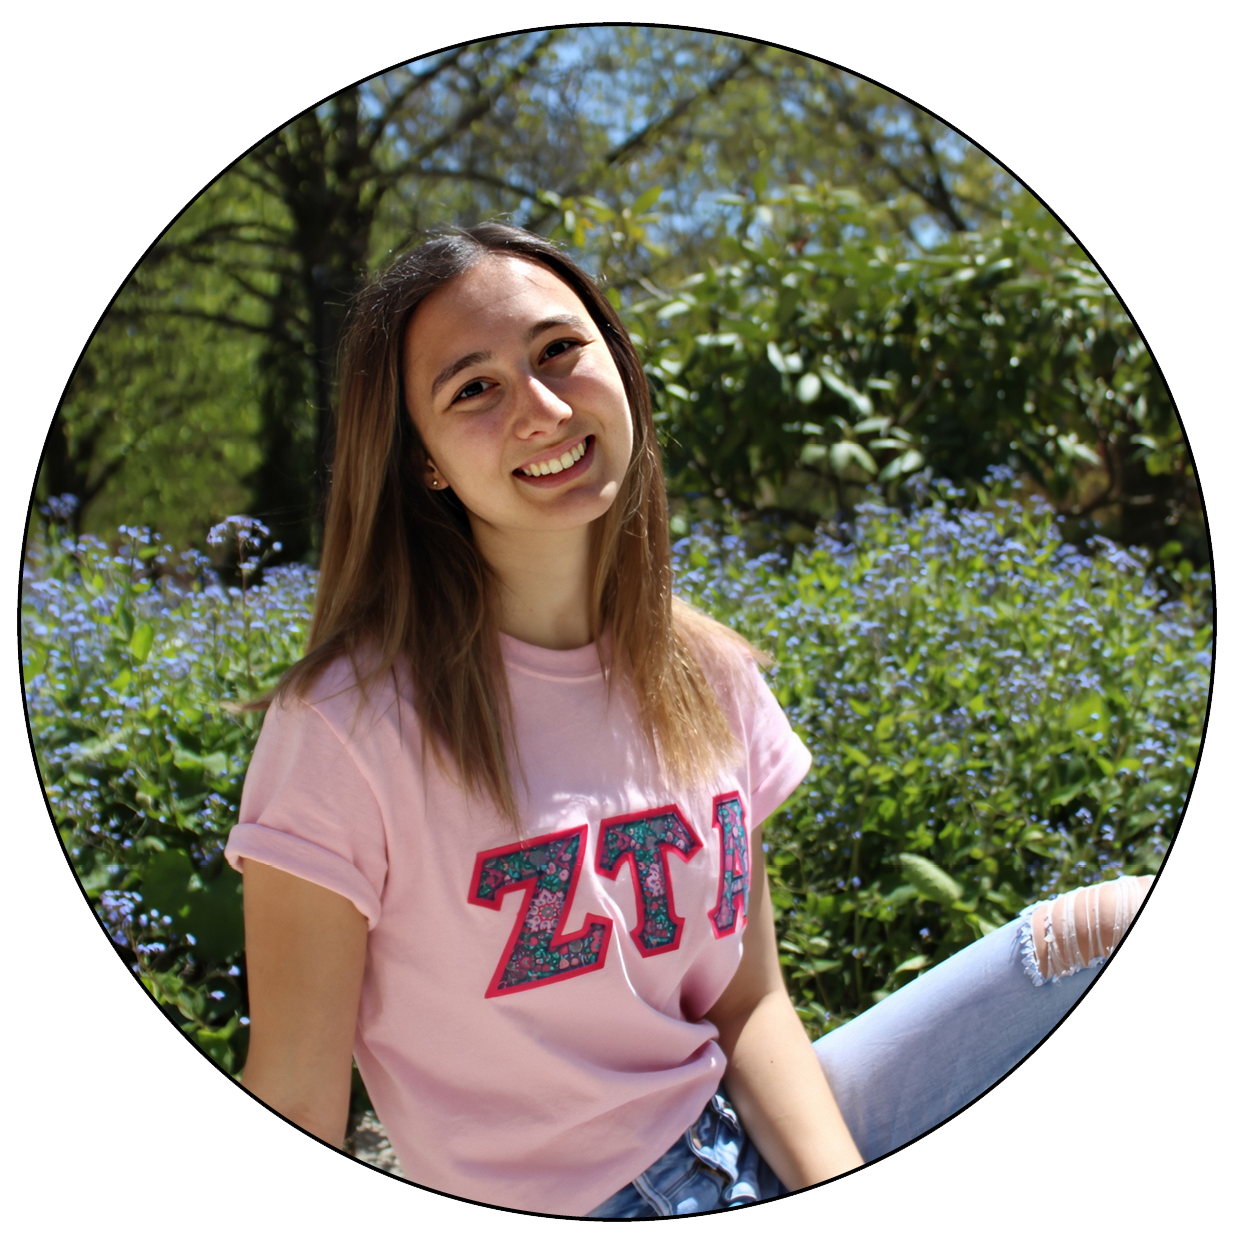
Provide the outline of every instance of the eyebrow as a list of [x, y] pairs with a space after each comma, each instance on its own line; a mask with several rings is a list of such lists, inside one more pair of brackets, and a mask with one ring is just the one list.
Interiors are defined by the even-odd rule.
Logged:
[[[430, 392], [432, 399], [442, 387], [461, 371], [471, 366], [491, 360], [492, 356], [491, 351], [476, 351], [459, 358], [440, 371], [432, 381]], [[541, 319], [528, 329], [525, 336], [525, 342], [530, 343], [547, 330], [557, 327], [571, 327], [583, 331], [588, 330], [587, 325], [578, 315], [566, 314]]]

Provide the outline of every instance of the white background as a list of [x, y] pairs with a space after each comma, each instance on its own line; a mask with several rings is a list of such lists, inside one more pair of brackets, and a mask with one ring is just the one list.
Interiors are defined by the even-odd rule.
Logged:
[[[1048, 1234], [1219, 1234], [1236, 1150], [1236, 916], [1239, 850], [1231, 780], [1238, 729], [1237, 560], [1233, 498], [1239, 487], [1237, 143], [1230, 83], [1238, 31], [1225, 29], [1224, 6], [1193, 2], [1153, 9], [1117, 3], [815, 5], [787, 26], [761, 20], [755, 6], [668, 1], [627, 6], [627, 19], [704, 24], [818, 53], [901, 91], [956, 125], [1006, 163], [1064, 217], [1112, 280], [1150, 341], [1184, 416], [1206, 495], [1216, 556], [1220, 654], [1207, 750], [1184, 826], [1150, 906], [1100, 986], [1027, 1066], [960, 1118], [911, 1149], [842, 1182], [752, 1211], [670, 1224], [682, 1236], [802, 1225], [818, 1234], [940, 1234], [997, 1229]], [[614, 16], [594, 5], [327, 5], [314, 2], [27, 7], [6, 17], [3, 230], [4, 484], [0, 492], [0, 562], [15, 592], [26, 506], [46, 428], [81, 347], [130, 266], [181, 207], [245, 148], [310, 103], [402, 59], [507, 28]], [[170, 1225], [186, 1236], [289, 1234], [317, 1237], [391, 1225], [404, 1234], [503, 1227], [510, 1236], [579, 1232], [592, 1224], [500, 1214], [396, 1184], [317, 1145], [258, 1107], [188, 1047], [128, 977], [93, 920], [54, 839], [28, 752], [11, 630], [0, 666], [6, 804], [4, 1085], [5, 1217], [49, 1236], [84, 1228], [104, 1236]], [[473, 17], [427, 17], [428, 10], [458, 7]]]

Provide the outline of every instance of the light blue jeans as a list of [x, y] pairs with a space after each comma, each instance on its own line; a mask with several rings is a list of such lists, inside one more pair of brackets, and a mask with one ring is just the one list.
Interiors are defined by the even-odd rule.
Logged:
[[[814, 1046], [843, 1116], [865, 1161], [872, 1161], [913, 1140], [950, 1118], [997, 1082], [1037, 1046], [1076, 1003], [1099, 973], [1099, 960], [1070, 976], [1045, 984], [1035, 963], [1029, 912], [972, 944], [817, 1041]], [[597, 1218], [632, 1218], [705, 1212], [777, 1197], [785, 1191], [742, 1130], [724, 1096], [718, 1095], [674, 1146], [641, 1175], [589, 1214]]]

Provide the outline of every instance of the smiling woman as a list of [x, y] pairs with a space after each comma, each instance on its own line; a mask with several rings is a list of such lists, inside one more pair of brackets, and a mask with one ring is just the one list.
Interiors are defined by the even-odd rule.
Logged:
[[501, 630], [540, 646], [571, 648], [592, 641], [589, 599], [591, 523], [606, 513], [618, 496], [633, 450], [632, 416], [622, 378], [602, 334], [575, 293], [551, 271], [525, 258], [497, 255], [485, 259], [425, 301], [412, 316], [407, 332], [404, 372], [406, 402], [427, 454], [426, 476], [431, 487], [451, 489], [465, 509], [476, 546], [503, 586], [499, 598]]
[[[1030, 1066], [1005, 1086], [1008, 1095], [1003, 1091], [947, 1128], [932, 1140], [921, 1144], [913, 1153], [914, 1159], [900, 1158], [881, 1167], [871, 1169], [863, 1178], [846, 1183], [839, 1183], [808, 1198], [801, 1198], [799, 1203], [783, 1203], [765, 1208], [760, 1214], [767, 1215], [774, 1212], [781, 1217], [780, 1211], [810, 1203], [813, 1211], [815, 1201], [824, 1201], [831, 1192], [832, 1208], [838, 1218], [849, 1215], [852, 1208], [867, 1216], [874, 1216], [877, 1200], [884, 1200], [886, 1210], [901, 1210], [902, 1193], [910, 1193], [910, 1185], [921, 1182], [935, 1194], [934, 1203], [929, 1204], [929, 1199], [920, 1197], [916, 1216], [927, 1216], [928, 1211], [949, 1210], [951, 1215], [959, 1216], [961, 1211], [979, 1209], [979, 1199], [987, 1201], [986, 1211], [997, 1211], [1022, 1210], [1022, 1203], [1012, 1191], [997, 1187], [1001, 1182], [1000, 1175], [981, 1173], [987, 1184], [980, 1184], [979, 1166], [996, 1167], [994, 1148], [986, 1138], [985, 1112], [995, 1115], [997, 1107], [1009, 1118], [1022, 1109], [1004, 1097], [1031, 1096], [1030, 1114], [1042, 1103], [1038, 1086], [1026, 1087], [1023, 1081], [1047, 1083], [1062, 1080], [1055, 1066], [1061, 1047], [1090, 1045], [1087, 1029], [1116, 1028], [1100, 1016], [1106, 1004], [1112, 1005], [1108, 1010], [1119, 1013], [1117, 1002], [1118, 988], [1125, 978], [1121, 971], [1130, 965], [1124, 960], [1111, 969], [1109, 979], [1084, 1009]], [[111, 1106], [97, 1104], [97, 1099], [107, 1088], [108, 1074], [107, 1065], [95, 1062], [90, 1105], [83, 1106], [81, 1086], [73, 1085], [72, 1096], [58, 1095], [51, 1107], [41, 1106], [38, 1119], [42, 1123], [42, 1112], [55, 1113], [56, 1121], [46, 1132], [54, 1133], [65, 1116], [76, 1115], [73, 1131], [77, 1140], [85, 1132], [92, 1131], [92, 1147], [97, 1154], [85, 1165], [78, 1165], [78, 1193], [92, 1201], [89, 1212], [98, 1209], [97, 1203], [111, 1193], [111, 1184], [123, 1162], [129, 1164], [131, 1154], [119, 1154], [140, 1147], [152, 1131], [173, 1131], [175, 1124], [184, 1123], [186, 1108], [184, 1087], [171, 1091], [168, 1087], [169, 1077], [181, 1083], [185, 1080], [180, 1063], [184, 1047], [178, 1044], [163, 1075], [149, 1077], [147, 1081], [135, 1082], [131, 1071], [124, 1071], [124, 1091]], [[343, 1216], [356, 1216], [357, 1210], [384, 1209], [384, 1205], [372, 1206], [373, 1201], [396, 1200], [395, 1212], [404, 1216], [409, 1208], [410, 1190], [401, 1185], [385, 1183], [384, 1179], [315, 1148], [294, 1133], [283, 1130], [282, 1124], [266, 1124], [268, 1117], [256, 1115], [253, 1119], [253, 1131], [264, 1133], [261, 1141], [253, 1142], [252, 1147], [257, 1157], [243, 1160], [249, 1164], [238, 1173], [236, 1152], [229, 1160], [233, 1186], [240, 1180], [251, 1186], [241, 1191], [254, 1193], [251, 1208], [260, 1211], [271, 1209], [271, 1201], [283, 1201], [277, 1208], [280, 1216], [288, 1216], [285, 1211], [306, 1209], [305, 1201], [313, 1198], [318, 1201], [318, 1192], [333, 1193], [327, 1185], [342, 1184], [342, 1200], [348, 1200], [350, 1205], [342, 1205]], [[230, 1096], [220, 1101], [221, 1120], [217, 1129], [212, 1129], [210, 1121], [202, 1124], [202, 1111], [215, 1107], [216, 1097], [209, 1095], [212, 1088], [224, 1088], [226, 1093], [236, 1092], [222, 1080], [211, 1080], [215, 1073], [207, 1069], [199, 1074], [210, 1078], [189, 1087], [206, 1091], [207, 1103], [201, 1093], [196, 1093], [193, 1108], [194, 1121], [181, 1128], [180, 1137], [183, 1147], [201, 1149], [201, 1153], [191, 1154], [202, 1165], [220, 1166], [220, 1152], [222, 1148], [235, 1150], [244, 1142], [250, 1141], [251, 1126], [244, 1116], [239, 1116]], [[989, 64], [985, 55], [975, 62], [975, 72], [968, 77], [938, 73], [935, 78], [941, 88], [960, 82], [966, 90], [966, 102], [940, 103], [930, 82], [922, 82], [928, 90], [927, 98], [949, 116], [967, 118], [971, 116], [969, 98], [990, 98], [985, 117], [975, 114], [975, 122], [981, 126], [977, 135], [992, 145], [991, 135], [987, 130], [987, 123], [998, 123], [1008, 139], [1004, 145], [997, 138], [994, 148], [1006, 154], [1021, 147], [1021, 140], [1004, 129], [1011, 119], [998, 121], [994, 118], [1010, 116], [1005, 110], [1005, 81], [999, 81], [999, 91], [992, 92], [986, 86]], [[1150, 1080], [1149, 1071], [1156, 1071], [1159, 1081], [1184, 1080], [1185, 1076], [1176, 1076], [1192, 1065], [1206, 1065], [1211, 1058], [1205, 1046], [1201, 1055], [1181, 1054], [1154, 1069], [1153, 1065], [1160, 1061], [1160, 1046], [1164, 1045], [1155, 1034], [1155, 1026], [1146, 1023], [1142, 1028], [1131, 1027], [1131, 1036], [1122, 1044], [1113, 1044], [1108, 1051], [1109, 1067], [1117, 1074], [1139, 1080], [1139, 1060], [1134, 1060], [1136, 1069], [1127, 1076], [1124, 1069], [1118, 1069], [1119, 1060], [1139, 1045], [1148, 1047], [1148, 1062], [1142, 1065], [1144, 1080]], [[39, 1063], [46, 1071], [27, 1072], [26, 1077], [40, 1079], [40, 1099], [46, 1101], [62, 1076], [58, 1069], [71, 1056], [77, 1054], [79, 1035], [70, 1025], [50, 1026], [40, 1021], [37, 1039], [33, 1036], [26, 1042], [24, 1063], [31, 1064], [36, 1054], [40, 1056]], [[1165, 1142], [1161, 1132], [1185, 1132], [1187, 1128], [1195, 1129], [1195, 1122], [1155, 1123], [1138, 1111], [1125, 1111], [1126, 1115], [1134, 1115], [1130, 1122], [1121, 1122], [1126, 1132], [1140, 1132], [1144, 1134], [1144, 1157], [1151, 1162], [1135, 1162], [1125, 1165], [1124, 1143], [1099, 1149], [1094, 1165], [1096, 1170], [1105, 1159], [1111, 1172], [1123, 1172], [1126, 1184], [1141, 1184], [1149, 1175], [1138, 1168], [1156, 1164], [1150, 1152], [1154, 1142]], [[60, 914], [50, 911], [56, 900], [55, 889], [48, 894], [47, 887], [56, 888], [52, 878], [63, 878], [63, 861], [58, 853], [55, 857], [56, 875], [47, 875], [48, 882], [22, 882], [22, 900], [26, 900], [28, 892], [37, 892], [37, 906], [29, 906], [19, 919], [21, 934], [38, 933], [40, 941], [27, 943], [22, 954], [23, 959], [41, 959], [46, 957], [47, 939], [58, 932], [57, 919]], [[903, 78], [897, 69], [902, 49], [902, 34], [885, 34], [884, 41], [888, 51], [873, 52], [874, 72], [890, 71], [910, 84], [908, 88], [918, 94], [918, 65], [929, 61], [924, 41], [943, 39], [953, 42], [953, 56], [963, 56], [962, 40], [986, 39], [987, 35], [977, 34], [964, 35], [960, 30], [942, 26], [940, 30], [925, 31], [916, 36], [920, 44], [911, 60]], [[118, 242], [116, 236], [104, 234], [97, 252], [107, 255], [114, 252], [123, 262], [110, 284], [93, 298], [87, 291], [82, 300], [83, 307], [95, 307], [89, 311], [92, 318], [128, 266], [132, 256], [181, 201], [191, 188], [189, 184], [175, 203], [157, 209], [151, 220], [141, 225], [146, 231], [129, 242]], [[1055, 99], [1044, 98], [1040, 110], [1040, 135], [1023, 156], [1027, 163], [1014, 165], [1022, 171], [1035, 171], [1040, 152], [1051, 149], [1047, 141], [1048, 128], [1057, 128], [1057, 121], [1049, 121], [1047, 109], [1067, 106], [1063, 99], [1082, 95], [1083, 82], [1063, 83], [1064, 92]], [[1195, 1168], [1183, 1161], [1175, 1174], [1167, 1175], [1151, 1186], [1165, 1193], [1177, 1193], [1165, 1198], [1182, 1204], [1175, 1209], [1185, 1209], [1185, 1204], [1194, 1198], [1194, 1189], [1187, 1191], [1184, 1185], [1202, 1183], [1196, 1176], [1201, 1167], [1206, 1167], [1212, 1161], [1195, 1155]], [[1111, 275], [1123, 277], [1120, 286], [1133, 298], [1135, 288], [1149, 287], [1159, 277], [1148, 259], [1148, 246], [1143, 245], [1144, 261], [1140, 271], [1131, 272], [1131, 278], [1127, 281], [1123, 256], [1103, 250], [1098, 253]], [[1213, 1091], [1204, 1079], [1201, 1088], [1160, 1088], [1151, 1092], [1148, 1113], [1160, 1113], [1154, 1109], [1180, 1105], [1193, 1097], [1210, 1097]], [[36, 1153], [25, 1165], [21, 1180], [29, 1192], [30, 1183], [50, 1184], [46, 1178], [56, 1169], [57, 1160], [47, 1159], [36, 1169], [35, 1159], [40, 1156], [44, 1144], [26, 1142], [24, 1152], [29, 1153], [33, 1148]], [[318, 40], [320, 36], [308, 27], [303, 33], [281, 31], [281, 47], [264, 48], [263, 57], [286, 62], [278, 75], [270, 75], [282, 82], [288, 82], [289, 62], [289, 38], [296, 40], [304, 34], [312, 40]], [[1141, 162], [1145, 167], [1146, 151], [1150, 142], [1151, 126], [1135, 119], [1134, 129], [1112, 134], [1113, 149], [1110, 153], [1108, 176], [1117, 176], [1118, 160], [1117, 148], [1130, 140], [1127, 133], [1145, 132], [1143, 158], [1134, 157], [1136, 169]], [[1143, 931], [1149, 934], [1148, 942], [1135, 944], [1134, 961], [1134, 968], [1138, 969], [1145, 950], [1151, 948], [1160, 949], [1162, 944], [1151, 942], [1158, 924], [1152, 919], [1167, 916], [1161, 909], [1168, 909], [1167, 899], [1163, 906], [1158, 899], [1154, 911], [1145, 914]], [[68, 328], [66, 340], [71, 343], [70, 354], [64, 359], [53, 360], [47, 372], [56, 376], [57, 388], [89, 326], [84, 322], [81, 328]], [[1075, 1185], [1062, 1185], [1067, 1197], [1059, 1197], [1060, 1209], [1070, 1209], [1079, 1216], [1083, 1216], [1079, 1211], [1093, 1210], [1091, 1193]], [[1115, 204], [1109, 204], [1108, 210], [1113, 213], [1112, 222], [1102, 221], [1094, 233], [1088, 228], [1082, 233], [1091, 244], [1117, 241], [1117, 228], [1125, 222], [1115, 214]], [[144, 1064], [148, 1072], [153, 1071], [150, 1061], [156, 1059], [169, 1031], [164, 1021], [154, 1021], [157, 1027], [149, 1040], [142, 1038]], [[56, 175], [64, 175], [48, 168], [45, 174], [23, 180], [28, 189], [35, 185], [39, 186], [40, 214], [46, 214], [47, 205], [55, 204], [56, 195], [47, 194], [47, 184], [55, 184]], [[850, 31], [836, 30], [832, 32], [833, 47], [821, 49], [853, 62], [852, 57], [859, 54]], [[217, 56], [229, 57], [236, 49], [262, 37], [255, 27], [247, 27], [247, 39], [237, 40], [237, 32], [225, 27], [218, 27], [222, 41], [233, 41], [233, 47], [217, 47]], [[168, 1194], [167, 1200], [185, 1204], [169, 1183], [145, 1183], [141, 1208], [148, 1208], [149, 1201], [166, 1199], [160, 1194]], [[431, 1197], [426, 1194], [415, 1194], [423, 1209], [446, 1208], [457, 1213], [486, 1215], [488, 1211], [472, 1210], [469, 1206]], [[318, 82], [297, 93], [296, 102], [300, 107], [304, 97], [315, 98], [337, 83], [337, 79], [353, 75], [354, 70], [338, 72], [335, 68], [329, 73], [330, 81]], [[1024, 55], [1038, 62], [1038, 75], [1045, 75], [1053, 56], [1040, 52], [1040, 35], [1022, 41], [1023, 47], [1032, 48], [1018, 56], [1019, 63]], [[1079, 186], [1093, 182], [1091, 176], [1076, 176], [1077, 185], [1072, 184], [1059, 193], [1049, 193], [1049, 200], [1058, 205], [1072, 198], [1077, 201], [1082, 192]], [[51, 995], [42, 989], [35, 1001], [24, 1001], [24, 1026], [28, 1029], [32, 1027], [31, 1014], [38, 1010], [46, 1010], [48, 1003], [55, 1003]], [[953, 1151], [964, 1171], [969, 1170], [973, 1182], [969, 1194], [962, 1195], [952, 1174], [946, 1174], [955, 1161]], [[1153, 341], [1165, 366], [1169, 365], [1170, 349], [1156, 319]], [[229, 139], [239, 145], [250, 142], [254, 125], [251, 107], [246, 107], [246, 120], [236, 139]], [[1192, 1144], [1182, 1145], [1180, 1137], [1175, 1150], [1169, 1146], [1165, 1152], [1169, 1158], [1185, 1158], [1185, 1149], [1201, 1148], [1201, 1138], [1191, 1133]], [[127, 1062], [132, 1058], [133, 1046], [126, 1035], [128, 1039], [113, 1052], [102, 1052], [105, 1060], [110, 1053], [114, 1055], [112, 1062]], [[1205, 957], [1196, 956], [1182, 961], [1180, 969], [1193, 968], [1202, 969], [1204, 978], [1210, 977], [1210, 969], [1205, 969]], [[110, 957], [101, 967], [104, 974], [104, 1003], [113, 998], [111, 984], [106, 981], [111, 976], [113, 961]], [[1175, 890], [1168, 885], [1180, 880], [1174, 863], [1172, 871], [1161, 883], [1162, 898], [1171, 897]], [[1144, 116], [1142, 98], [1129, 98], [1126, 102], [1126, 114], [1131, 117]], [[33, 314], [24, 318], [24, 324], [40, 323], [41, 346], [50, 336], [41, 325], [47, 321], [47, 314]], [[1165, 116], [1167, 108], [1175, 114], [1178, 108], [1185, 112], [1185, 99], [1195, 97], [1192, 90], [1189, 95], [1184, 94], [1173, 104], [1163, 103], [1160, 116]], [[1128, 62], [1125, 55], [1113, 58], [1103, 76], [1114, 77]], [[227, 107], [227, 101], [215, 100], [212, 104], [210, 129], [214, 132], [220, 128], [219, 119], [221, 104]], [[45, 247], [33, 246], [27, 252], [51, 255], [62, 251], [55, 240], [49, 239]], [[1145, 993], [1146, 985], [1131, 978], [1128, 993], [1136, 1008], [1140, 992]], [[1179, 864], [1190, 865], [1191, 857], [1185, 852], [1197, 843], [1192, 837], [1181, 843]], [[162, 169], [146, 195], [156, 199], [166, 180]], [[283, 1168], [287, 1166], [293, 1172], [310, 1168], [309, 1173], [292, 1188], [293, 1177], [286, 1178]], [[1011, 45], [1005, 53], [1005, 78], [1012, 76], [1015, 50]], [[374, 51], [366, 51], [356, 67], [358, 71], [370, 70]], [[133, 31], [117, 27], [120, 39], [137, 47], [143, 47], [142, 43], [134, 42]], [[1170, 289], [1164, 301], [1170, 308], [1184, 304], [1184, 298], [1175, 295], [1174, 289]], [[278, 1160], [287, 1149], [290, 1161], [282, 1166], [281, 1173], [273, 1173], [271, 1158]], [[193, 186], [199, 185], [209, 169], [206, 165], [196, 165], [193, 174]], [[1167, 55], [1168, 40], [1164, 31], [1156, 36], [1144, 36], [1149, 41], [1153, 37], [1160, 43], [1160, 55]], [[311, 65], [315, 58], [310, 47], [305, 53], [292, 58], [304, 66]], [[1066, 143], [1057, 143], [1056, 164], [1066, 166]], [[37, 303], [37, 298], [50, 286], [44, 285], [39, 289], [26, 288], [24, 296]], [[109, 65], [129, 52], [129, 47], [115, 47], [108, 58]], [[23, 1130], [28, 1133], [34, 1128], [35, 1109], [23, 1111], [27, 1120]], [[1133, 1105], [1134, 1095], [1117, 1097], [1112, 1105], [1124, 1108]], [[98, 1030], [99, 1040], [105, 1041], [119, 1021], [108, 1020], [109, 1028]], [[1176, 149], [1178, 160], [1185, 159], [1184, 148], [1180, 143], [1165, 144], [1164, 150]], [[1134, 306], [1149, 332], [1154, 332], [1140, 302]], [[1044, 174], [1035, 179], [1038, 185], [1052, 189], [1054, 179]], [[47, 1047], [63, 1045], [62, 1055], [47, 1057], [43, 1051]], [[158, 1110], [162, 1102], [175, 1095], [175, 1099], [164, 1122], [165, 1112]], [[137, 160], [126, 159], [116, 163], [132, 174]], [[109, 83], [103, 83], [106, 91], [122, 80], [109, 69]], [[139, 1133], [135, 1117], [153, 1117], [157, 1115]], [[233, 154], [230, 149], [221, 151], [211, 170]], [[1048, 40], [1065, 39], [1066, 31], [1049, 30]], [[1067, 135], [1078, 131], [1067, 117], [1062, 129]], [[1088, 144], [1092, 152], [1092, 171], [1099, 166], [1093, 140]], [[134, 1090], [143, 1090], [144, 1085], [149, 1091], [147, 1098], [140, 1097], [135, 1107]], [[115, 199], [133, 205], [135, 196], [118, 194]], [[1115, 1216], [1119, 1207], [1115, 1202], [1104, 1206], [1110, 1216]], [[85, 277], [81, 270], [72, 274], [80, 289]], [[1196, 797], [1196, 813], [1202, 814], [1202, 789]], [[1173, 374], [1175, 390], [1184, 395], [1186, 389]], [[1063, 1065], [1072, 1070], [1073, 1053], [1068, 1051]], [[61, 1041], [61, 1029], [70, 1031], [72, 1043]], [[66, 1199], [57, 1196], [57, 1209], [73, 1208], [65, 1205]], [[65, 917], [82, 913], [81, 907], [67, 909]], [[252, 74], [249, 81], [268, 80], [268, 75]], [[101, 1177], [100, 1168], [110, 1168], [107, 1173], [108, 1186]], [[863, 68], [867, 67], [868, 56], [861, 55], [858, 62]], [[288, 108], [270, 119], [274, 124], [285, 115]], [[1187, 416], [1194, 412], [1194, 400], [1189, 407], [1182, 406]], [[1175, 931], [1170, 917], [1170, 943], [1175, 941]], [[86, 987], [92, 979], [79, 977], [77, 983]], [[368, 30], [364, 40], [369, 47], [374, 39]], [[135, 1024], [151, 1013], [141, 1013], [134, 1016]], [[1107, 1202], [1114, 1194], [1099, 1194], [1099, 1200]], [[971, 1132], [985, 1139], [972, 1142], [969, 1136]], [[215, 1139], [201, 1135], [208, 1132], [220, 1132]], [[359, 1188], [358, 1181], [371, 1184], [371, 1189]], [[1180, 67], [1175, 64], [1169, 70], [1175, 77]], [[99, 1192], [94, 1194], [82, 1184], [97, 1187]], [[53, 1194], [42, 1194], [42, 1201], [53, 1200]], [[53, 974], [40, 969], [40, 976], [51, 978]], [[30, 974], [23, 974], [22, 983], [25, 989]], [[74, 938], [70, 951], [82, 945]], [[150, 63], [158, 63], [161, 57], [149, 56]], [[1144, 220], [1144, 231], [1151, 229], [1150, 220]], [[1181, 1051], [1185, 1051], [1187, 1043], [1183, 1040], [1178, 1043]], [[934, 1176], [926, 1174], [929, 1166], [936, 1169]], [[1000, 38], [1009, 44], [1011, 36], [1004, 34]], [[92, 60], [98, 61], [98, 51], [92, 50]], [[30, 355], [25, 348], [20, 351], [23, 359]], [[178, 83], [172, 82], [174, 101]], [[143, 76], [136, 72], [133, 80], [143, 80]], [[78, 165], [74, 164], [75, 180], [78, 180]], [[32, 871], [24, 864], [24, 872], [28, 877]], [[137, 1203], [127, 1203], [126, 1210], [133, 1209]], [[1146, 1217], [1151, 1206], [1145, 1204], [1143, 1210]], [[943, 63], [943, 57], [938, 56], [932, 63]], [[166, 1210], [177, 1209], [180, 1205], [167, 1205]], [[1206, 434], [1211, 427], [1201, 427], [1201, 434]], [[1075, 222], [1079, 221], [1079, 215], [1067, 216]], [[791, 35], [775, 34], [770, 37], [795, 37]], [[1138, 1194], [1130, 1194], [1130, 1200], [1139, 1200]], [[1081, 105], [1085, 108], [1094, 107], [1089, 101]], [[31, 1199], [27, 1198], [26, 1210], [31, 1209]], [[72, 201], [72, 195], [65, 194], [63, 200]], [[269, 1141], [275, 1146], [259, 1149]], [[1063, 1205], [1068, 1200], [1077, 1203], [1072, 1206]], [[1108, 1172], [1101, 1179], [1114, 1179]], [[206, 31], [206, 39], [211, 40], [211, 31]], [[1098, 81], [1099, 75], [1092, 74], [1092, 81]], [[90, 1128], [94, 1122], [104, 1127]], [[86, 70], [75, 72], [76, 79]], [[30, 236], [24, 225], [24, 237]], [[77, 890], [71, 893], [77, 902]], [[108, 1003], [109, 1014], [115, 1009]], [[1149, 1195], [1144, 1194], [1144, 1201], [1150, 1201]], [[22, 421], [21, 430], [25, 431], [26, 424]], [[971, 45], [972, 52], [981, 49]], [[210, 72], [216, 72], [215, 61]], [[144, 92], [149, 92], [149, 86], [143, 86]], [[828, 27], [822, 28], [827, 38]], [[31, 816], [35, 816], [35, 809], [32, 805]], [[1021, 81], [1021, 77], [1014, 77], [1012, 81]], [[108, 144], [100, 149], [111, 150]], [[185, 61], [179, 56], [179, 66]], [[92, 931], [98, 932], [92, 921]], [[81, 938], [90, 939], [87, 932]], [[277, 1132], [267, 1132], [273, 1126]], [[365, 1200], [359, 1205], [359, 1195]], [[1185, 911], [1190, 912], [1188, 900]], [[1100, 237], [1100, 229], [1107, 235]], [[1195, 442], [1202, 449], [1201, 440]], [[127, 206], [127, 215], [133, 213]], [[1177, 1190], [1169, 1188], [1176, 1183]], [[38, 433], [42, 436], [42, 423]], [[1210, 1126], [1201, 1129], [1206, 1133]], [[998, 100], [1002, 107], [995, 107]], [[933, 1148], [933, 1141], [940, 1143]], [[1123, 1165], [1116, 1165], [1119, 1158]], [[41, 1203], [40, 1209], [48, 1208]], [[388, 1198], [383, 1197], [388, 1189]]]
[[[581, 1215], [639, 1174], [703, 1116], [720, 1116], [722, 1150], [739, 1132], [733, 1107], [714, 1096], [727, 1066], [736, 1106], [760, 1135], [775, 1172], [745, 1143], [744, 1170], [718, 1181], [728, 1205], [819, 1182], [859, 1165], [860, 1157], [781, 981], [766, 881], [750, 881], [750, 857], [763, 855], [758, 826], [795, 788], [810, 763], [738, 636], [673, 599], [665, 498], [646, 385], [629, 337], [591, 280], [550, 243], [505, 225], [435, 239], [392, 264], [359, 296], [346, 329], [336, 458], [311, 648], [271, 701], [226, 855], [244, 873], [252, 1022], [246, 1086], [317, 1135], [340, 1143], [346, 1124], [350, 1047], [406, 1170], [427, 1185], [509, 1207]], [[534, 478], [532, 467], [567, 456], [569, 467]]]
[[628, 335], [592, 280], [552, 244], [513, 227], [492, 224], [434, 239], [387, 266], [356, 299], [346, 326], [332, 487], [310, 649], [272, 696], [225, 856], [243, 874], [252, 1030], [244, 1083], [260, 1098], [325, 1141], [343, 1140], [353, 1057], [407, 1174], [426, 1186], [489, 1204], [553, 1214], [628, 1217], [693, 1213], [757, 1202], [834, 1178], [919, 1136], [986, 1089], [1027, 1053], [1076, 1001], [1125, 931], [1143, 893], [1136, 880], [1027, 912], [812, 1046], [782, 982], [761, 826], [805, 778], [812, 759], [757, 670], [758, 653], [734, 633], [674, 598], [665, 496], [646, 380]]

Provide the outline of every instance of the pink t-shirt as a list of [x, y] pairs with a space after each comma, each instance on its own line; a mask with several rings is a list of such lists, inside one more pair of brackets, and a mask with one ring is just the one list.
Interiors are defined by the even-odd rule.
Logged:
[[270, 707], [247, 775], [239, 824], [230, 835], [225, 856], [239, 870], [248, 856], [343, 894], [366, 916], [371, 931], [353, 1053], [406, 1176], [421, 1184], [477, 1201], [547, 1213], [584, 1214], [660, 1157], [694, 1119], [718, 1086], [726, 1063], [705, 1013], [722, 994], [740, 960], [751, 859], [749, 831], [780, 805], [806, 775], [811, 758], [750, 661], [722, 703], [744, 745], [741, 759], [728, 773], [692, 790], [670, 788], [637, 731], [631, 694], [603, 679], [595, 646], [557, 652], [502, 638], [523, 775], [515, 780], [522, 820], [521, 838], [486, 799], [465, 796], [427, 751], [409, 697], [391, 686], [374, 688], [363, 706], [346, 660], [329, 669], [309, 699]]

